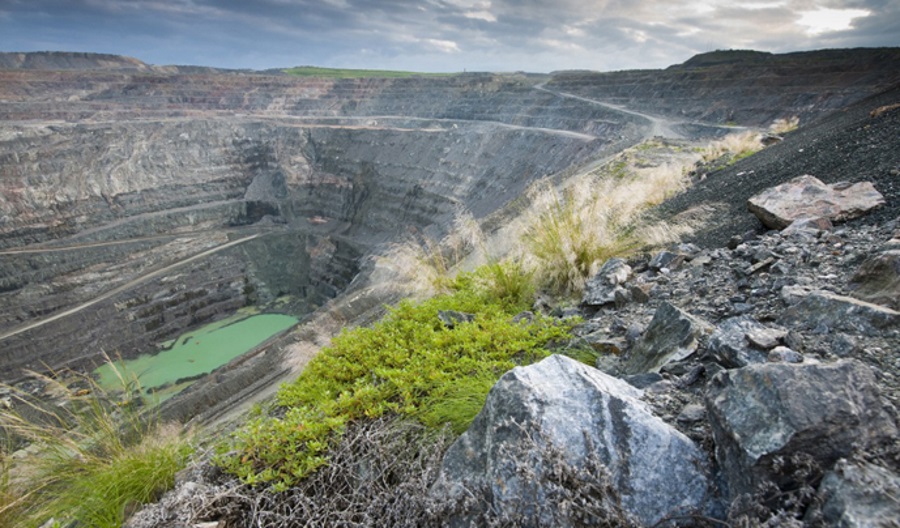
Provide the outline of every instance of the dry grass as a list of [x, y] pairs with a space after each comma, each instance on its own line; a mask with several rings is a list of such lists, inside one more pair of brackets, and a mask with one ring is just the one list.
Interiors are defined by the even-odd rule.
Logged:
[[760, 140], [759, 133], [752, 131], [746, 131], [727, 135], [721, 139], [713, 142], [703, 149], [702, 157], [702, 161], [706, 163], [711, 163], [725, 156], [729, 156], [732, 163], [744, 158], [762, 149], [763, 145]]
[[799, 127], [799, 116], [793, 116], [786, 118], [781, 118], [774, 121], [768, 128], [769, 133], [780, 136], [795, 130]]
[[695, 157], [682, 157], [677, 161], [647, 167], [647, 160], [640, 160], [640, 169], [635, 159], [627, 156], [609, 163], [604, 170], [580, 179], [560, 192], [546, 183], [532, 189], [532, 207], [521, 236], [524, 260], [536, 271], [539, 286], [553, 293], [569, 296], [580, 294], [585, 283], [605, 260], [614, 256], [622, 256], [647, 247], [671, 243], [691, 230], [687, 225], [647, 224], [641, 216], [646, 210], [685, 188], [688, 184], [687, 169], [695, 162]]

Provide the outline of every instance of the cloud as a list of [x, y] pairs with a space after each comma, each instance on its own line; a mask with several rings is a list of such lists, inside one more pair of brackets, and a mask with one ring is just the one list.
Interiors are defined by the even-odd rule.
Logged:
[[156, 64], [185, 63], [259, 69], [301, 64], [446, 71], [473, 70], [514, 70], [547, 71], [572, 68], [607, 69], [662, 67], [683, 61], [699, 52], [728, 48], [751, 48], [776, 52], [843, 46], [895, 46], [900, 44], [900, 3], [895, 0], [749, 0], [744, 4], [725, 0], [422, 0], [415, 2], [401, 0], [231, 0], [0, 0], [0, 51], [54, 49], [122, 53]]

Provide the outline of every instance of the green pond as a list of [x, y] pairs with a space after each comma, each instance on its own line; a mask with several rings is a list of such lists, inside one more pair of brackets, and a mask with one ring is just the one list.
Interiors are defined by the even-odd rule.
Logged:
[[[249, 351], [270, 337], [296, 324], [298, 320], [291, 316], [276, 314], [245, 315], [239, 314], [186, 333], [173, 340], [160, 344], [161, 351], [155, 354], [146, 354], [132, 360], [118, 361], [114, 364], [118, 371], [136, 376], [143, 390], [155, 392], [161, 401], [178, 393], [198, 377]], [[121, 381], [112, 367], [107, 364], [95, 370], [100, 385], [108, 390], [121, 389]]]

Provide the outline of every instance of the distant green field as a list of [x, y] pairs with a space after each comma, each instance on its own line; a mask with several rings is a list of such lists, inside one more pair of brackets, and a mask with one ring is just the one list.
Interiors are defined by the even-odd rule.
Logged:
[[453, 73], [429, 73], [402, 71], [380, 70], [350, 69], [344, 69], [328, 68], [308, 66], [302, 66], [282, 70], [286, 73], [294, 76], [309, 77], [340, 78], [342, 79], [351, 78], [395, 78], [418, 77], [439, 77], [457, 75]]

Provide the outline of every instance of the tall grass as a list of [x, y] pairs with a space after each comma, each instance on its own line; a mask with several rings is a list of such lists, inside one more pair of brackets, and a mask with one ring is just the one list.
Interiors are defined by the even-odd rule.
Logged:
[[[0, 411], [0, 425], [6, 437], [3, 455], [0, 519], [4, 526], [41, 526], [54, 520], [61, 526], [119, 527], [133, 508], [155, 499], [174, 483], [174, 474], [183, 467], [190, 452], [189, 444], [177, 427], [160, 425], [152, 413], [144, 413], [140, 387], [134, 379], [115, 369], [122, 383], [122, 391], [114, 394], [106, 391], [89, 376], [73, 372], [55, 373], [49, 376], [33, 373], [34, 380], [43, 387], [40, 397], [13, 387], [4, 387], [10, 394], [9, 405]], [[14, 459], [10, 454], [12, 450], [24, 447]]]
[[794, 116], [775, 120], [768, 128], [769, 133], [777, 135], [783, 135], [797, 129], [799, 126], [799, 116]]
[[596, 177], [584, 178], [560, 192], [547, 183], [532, 190], [532, 211], [521, 236], [526, 259], [532, 262], [539, 286], [553, 293], [566, 296], [580, 294], [586, 282], [604, 261], [614, 256], [623, 256], [648, 246], [669, 243], [688, 230], [685, 226], [668, 226], [645, 223], [641, 215], [650, 207], [660, 203], [687, 185], [686, 162], [638, 168], [631, 162], [623, 164], [622, 160], [615, 160], [609, 165], [614, 169], [612, 173], [602, 171]]
[[751, 155], [762, 149], [764, 145], [761, 142], [760, 135], [754, 131], [747, 131], [743, 132], [731, 134], [711, 143], [703, 150], [702, 157], [702, 161], [706, 163], [711, 163], [721, 159], [724, 156], [729, 156], [728, 163], [733, 163]]

